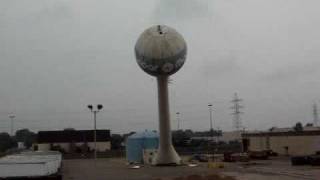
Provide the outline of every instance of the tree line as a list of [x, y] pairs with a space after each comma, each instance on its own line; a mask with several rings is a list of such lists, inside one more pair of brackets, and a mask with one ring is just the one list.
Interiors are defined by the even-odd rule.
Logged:
[[10, 136], [8, 133], [4, 132], [0, 133], [0, 152], [5, 152], [11, 149], [17, 148], [18, 146], [18, 142], [22, 142], [27, 149], [30, 148], [35, 141], [36, 139], [36, 133], [33, 132], [28, 129], [19, 129], [21, 130], [17, 130], [14, 136]]

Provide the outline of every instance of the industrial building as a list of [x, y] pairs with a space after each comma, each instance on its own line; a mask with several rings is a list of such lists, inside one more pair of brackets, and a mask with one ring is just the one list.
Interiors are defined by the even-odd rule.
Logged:
[[[37, 137], [37, 142], [34, 148], [43, 151], [54, 150], [58, 150], [67, 153], [80, 152], [84, 152], [93, 151], [95, 146], [94, 145], [94, 130], [64, 130], [60, 131], [42, 131], [38, 132]], [[110, 134], [110, 130], [96, 130], [96, 146], [98, 152], [104, 152], [111, 149]]]
[[243, 131], [230, 131], [228, 132], [222, 132], [221, 135], [207, 136], [197, 136], [191, 137], [191, 140], [197, 140], [214, 141], [225, 142], [227, 143], [231, 141], [237, 141], [241, 142], [241, 133], [242, 135]]
[[310, 127], [305, 129], [302, 131], [296, 131], [291, 128], [277, 128], [266, 132], [242, 133], [243, 149], [245, 151], [258, 151], [271, 150], [281, 155], [288, 155], [292, 156], [299, 155], [310, 155], [314, 154], [320, 150], [320, 128]]

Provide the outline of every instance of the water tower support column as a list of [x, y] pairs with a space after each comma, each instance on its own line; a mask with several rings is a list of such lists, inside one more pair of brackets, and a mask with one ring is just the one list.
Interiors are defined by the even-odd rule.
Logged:
[[169, 101], [168, 98], [168, 76], [159, 76], [157, 77], [158, 89], [158, 93], [159, 123], [160, 137], [160, 141], [157, 155], [154, 164], [157, 165], [171, 165], [169, 164], [177, 165], [181, 164], [181, 160], [174, 148], [172, 144], [171, 134], [170, 121]]

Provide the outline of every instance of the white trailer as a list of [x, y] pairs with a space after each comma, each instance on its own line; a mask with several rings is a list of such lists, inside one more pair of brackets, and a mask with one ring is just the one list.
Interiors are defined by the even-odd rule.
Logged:
[[53, 151], [43, 152], [37, 151], [35, 152], [25, 152], [18, 154], [10, 155], [0, 158], [0, 179], [23, 178], [23, 179], [32, 178], [46, 177], [51, 176], [60, 176], [60, 172], [62, 157], [61, 153]]

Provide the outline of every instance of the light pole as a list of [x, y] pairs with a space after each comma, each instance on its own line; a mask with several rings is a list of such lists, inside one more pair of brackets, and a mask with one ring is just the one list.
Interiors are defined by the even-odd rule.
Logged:
[[9, 117], [11, 120], [11, 136], [15, 136], [14, 135], [13, 133], [15, 132], [13, 132], [14, 130], [13, 123], [15, 117], [16, 117], [12, 112], [10, 115], [9, 113]]
[[97, 155], [97, 151], [96, 136], [96, 115], [103, 107], [103, 105], [99, 104], [98, 104], [96, 108], [93, 108], [93, 104], [92, 106], [91, 104], [87, 106], [93, 114], [94, 116], [94, 158], [96, 161]]
[[177, 124], [177, 130], [181, 129], [180, 128], [180, 116], [179, 118], [180, 112], [176, 112]]
[[212, 114], [212, 104], [208, 104], [210, 117], [210, 129], [211, 141], [213, 138], [213, 129]]

